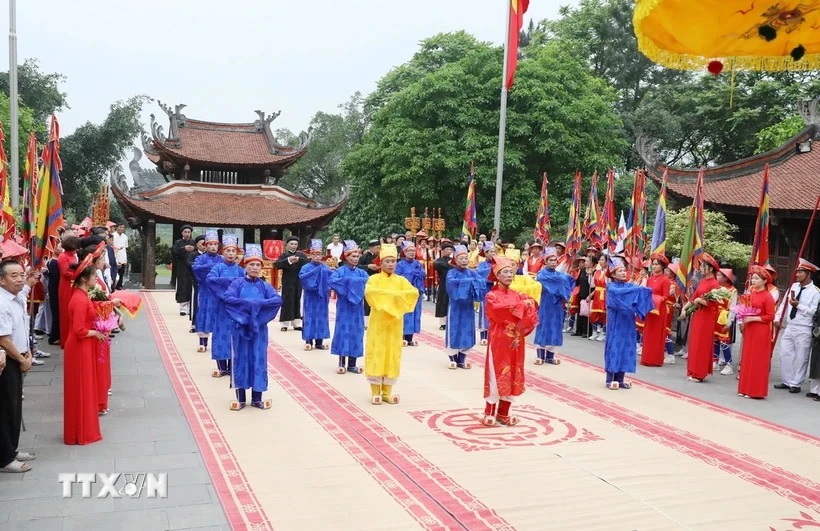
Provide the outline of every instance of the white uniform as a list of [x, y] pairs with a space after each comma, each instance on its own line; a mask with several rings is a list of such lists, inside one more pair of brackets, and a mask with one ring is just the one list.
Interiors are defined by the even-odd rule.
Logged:
[[[820, 290], [813, 283], [803, 286], [795, 282], [784, 296], [780, 306], [776, 311], [775, 319], [779, 320], [784, 304], [785, 308], [784, 330], [780, 345], [780, 358], [782, 382], [791, 387], [800, 387], [806, 376], [812, 339], [812, 321], [820, 299]], [[794, 318], [790, 317], [793, 308], [789, 302], [792, 291], [799, 301]]]

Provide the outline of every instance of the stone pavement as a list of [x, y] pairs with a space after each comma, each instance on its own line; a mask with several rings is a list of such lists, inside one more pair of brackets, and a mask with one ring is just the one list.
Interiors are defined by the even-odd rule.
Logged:
[[[85, 446], [65, 446], [62, 441], [63, 373], [62, 350], [41, 341], [40, 349], [53, 353], [43, 366], [33, 368], [25, 380], [24, 419], [28, 430], [21, 435], [20, 449], [34, 449], [37, 455], [30, 472], [23, 474], [0, 474], [0, 531], [137, 530], [172, 530], [195, 529], [204, 531], [229, 529], [225, 515], [191, 431], [159, 355], [145, 312], [141, 311], [134, 321], [126, 321], [127, 330], [116, 337], [112, 346], [112, 390], [109, 414], [101, 418], [103, 441]], [[168, 498], [98, 498], [101, 482], [94, 484], [92, 499], [82, 499], [79, 485], [75, 485], [72, 498], [64, 500], [58, 474], [84, 472], [113, 473], [139, 473], [164, 472], [168, 474]], [[123, 486], [124, 477], [116, 486]]]

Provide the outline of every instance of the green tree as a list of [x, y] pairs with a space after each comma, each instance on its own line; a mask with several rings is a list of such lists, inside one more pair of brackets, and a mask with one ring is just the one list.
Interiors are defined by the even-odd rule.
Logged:
[[[24, 104], [20, 104], [18, 117], [19, 129], [18, 141], [21, 179], [24, 168], [29, 132], [33, 130], [40, 133], [44, 133], [45, 129], [45, 122], [37, 122], [34, 118], [34, 112]], [[5, 137], [4, 150], [10, 160], [10, 112], [9, 99], [6, 94], [0, 93], [0, 122], [2, 122]]]
[[806, 126], [805, 122], [800, 115], [793, 115], [778, 123], [762, 129], [756, 133], [757, 146], [756, 153], [762, 153], [779, 147], [784, 144], [787, 140], [801, 132]]
[[[743, 267], [749, 264], [752, 249], [750, 245], [742, 244], [733, 240], [733, 236], [737, 233], [738, 227], [728, 222], [724, 214], [719, 212], [704, 210], [704, 249], [720, 261], [725, 262], [734, 267]], [[667, 242], [666, 247], [668, 256], [680, 256], [682, 243], [689, 224], [689, 217], [690, 207], [686, 207], [676, 211], [670, 211], [668, 215], [666, 229]]]
[[[58, 73], [42, 73], [39, 68], [38, 60], [30, 58], [26, 60], [24, 64], [18, 66], [18, 85], [20, 98], [27, 107], [31, 109], [33, 118], [35, 122], [44, 124], [48, 117], [53, 113], [69, 108], [67, 101], [67, 95], [58, 88], [65, 80], [65, 76]], [[9, 97], [9, 72], [0, 72], [0, 91]], [[38, 139], [42, 142], [47, 140], [43, 135]], [[30, 130], [26, 129], [26, 138]]]
[[[351, 201], [334, 226], [334, 230], [359, 238], [372, 235], [369, 221], [380, 218], [395, 220], [404, 219], [410, 207], [441, 207], [452, 236], [460, 232], [470, 160], [475, 160], [477, 208], [481, 230], [489, 230], [492, 224], [495, 180], [502, 50], [461, 32], [436, 36], [423, 42], [418, 53], [407, 63], [388, 73], [367, 101], [373, 110], [372, 123], [362, 142], [346, 158], [341, 167], [352, 183]], [[502, 215], [502, 235], [509, 238], [532, 228], [539, 199], [541, 172], [549, 172], [552, 216], [560, 224], [568, 206], [574, 171], [580, 168], [588, 177], [595, 168], [603, 170], [619, 161], [627, 145], [617, 133], [623, 125], [612, 110], [616, 95], [603, 80], [591, 75], [569, 48], [556, 42], [528, 50], [519, 67], [509, 100]]]
[[144, 104], [152, 100], [148, 96], [140, 95], [124, 101], [118, 101], [111, 105], [107, 118], [100, 125], [87, 122], [76, 129], [74, 133], [62, 139], [60, 152], [63, 168], [61, 176], [64, 194], [63, 199], [64, 208], [70, 209], [81, 220], [89, 210], [93, 194], [97, 192], [110, 168], [121, 159], [125, 151], [142, 130], [140, 119], [140, 112]]

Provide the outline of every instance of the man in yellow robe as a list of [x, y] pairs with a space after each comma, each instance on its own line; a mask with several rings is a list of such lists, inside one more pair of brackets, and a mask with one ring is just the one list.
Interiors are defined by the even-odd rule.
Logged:
[[392, 388], [399, 375], [401, 358], [404, 314], [414, 311], [419, 294], [419, 290], [403, 277], [394, 274], [398, 256], [397, 247], [392, 244], [382, 244], [380, 251], [381, 271], [371, 276], [365, 286], [365, 299], [371, 308], [370, 321], [367, 331], [365, 354], [365, 374], [371, 387], [372, 404], [378, 405], [384, 402], [395, 404], [399, 403], [399, 395], [392, 395]]

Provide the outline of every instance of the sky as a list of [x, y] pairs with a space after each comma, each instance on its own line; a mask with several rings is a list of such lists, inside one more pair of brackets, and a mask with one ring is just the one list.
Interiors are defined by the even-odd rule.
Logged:
[[[102, 0], [40, 1], [17, 0], [18, 63], [37, 57], [43, 72], [61, 72], [67, 78], [61, 89], [67, 93], [70, 107], [58, 115], [63, 136], [87, 121], [102, 122], [112, 102], [142, 93], [171, 106], [186, 103], [185, 116], [212, 121], [251, 122], [256, 119], [255, 109], [283, 112], [271, 127], [303, 131], [316, 111], [333, 112], [357, 90], [367, 94], [375, 88], [377, 81], [393, 67], [410, 60], [420, 41], [435, 34], [464, 29], [482, 40], [501, 44], [506, 36], [507, 0], [234, 0], [229, 2], [213, 0]], [[560, 5], [575, 4], [577, 0], [531, 0], [524, 21], [556, 17]], [[154, 113], [167, 132], [167, 118], [154, 101], [143, 110], [143, 126], [149, 131], [149, 114]], [[8, 28], [8, 12], [4, 7], [0, 12], [2, 28]], [[8, 69], [8, 54], [2, 54], [2, 69]]]

